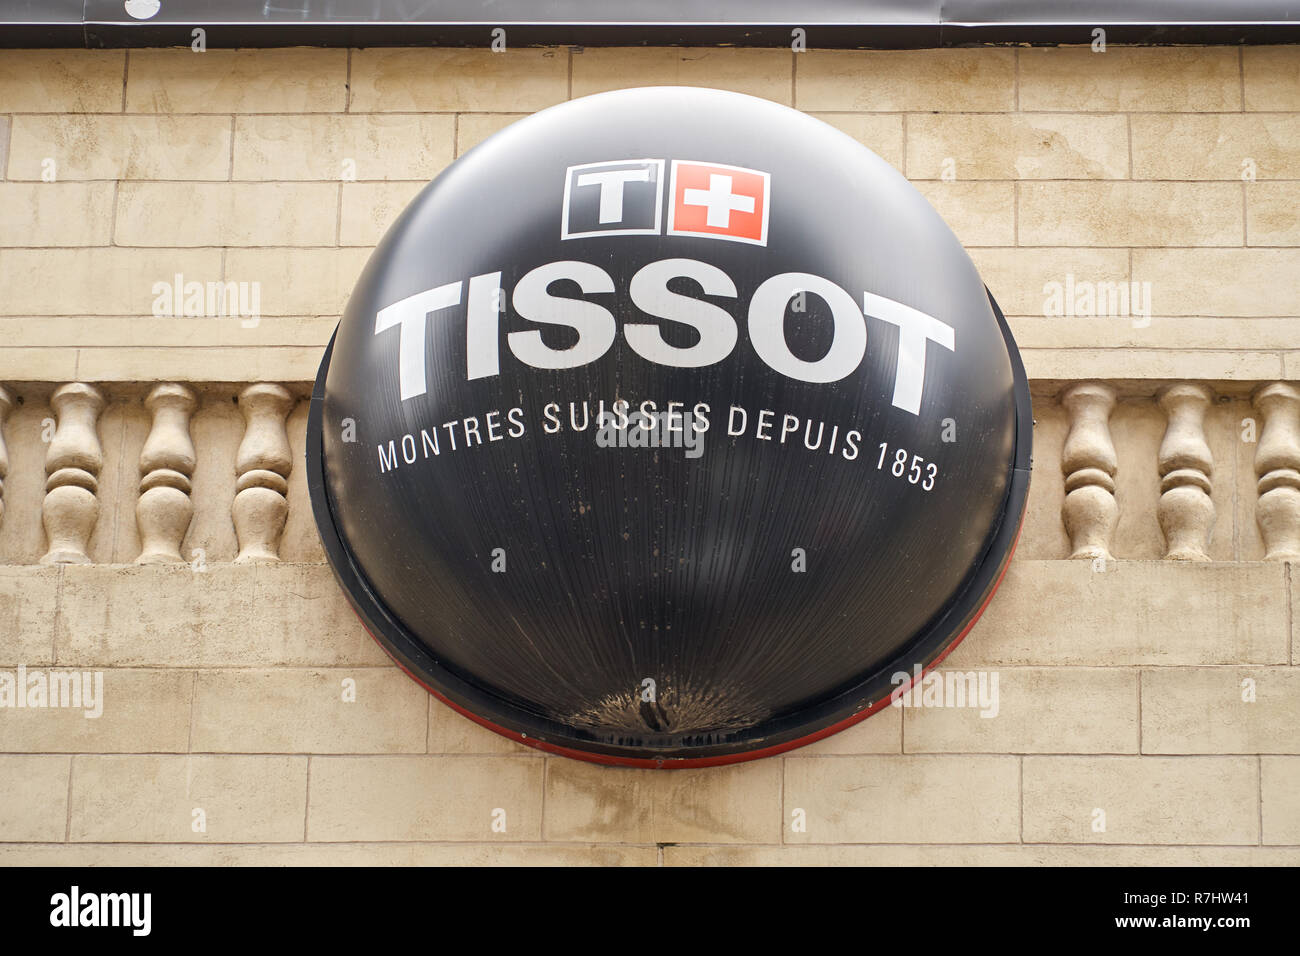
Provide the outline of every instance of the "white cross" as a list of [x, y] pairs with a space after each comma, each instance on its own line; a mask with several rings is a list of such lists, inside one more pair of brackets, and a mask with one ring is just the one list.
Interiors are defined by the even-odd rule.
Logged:
[[688, 205], [707, 206], [707, 225], [712, 228], [728, 228], [731, 210], [753, 213], [755, 206], [754, 197], [732, 194], [732, 176], [713, 173], [710, 177], [710, 185], [708, 190], [685, 188], [683, 202]]

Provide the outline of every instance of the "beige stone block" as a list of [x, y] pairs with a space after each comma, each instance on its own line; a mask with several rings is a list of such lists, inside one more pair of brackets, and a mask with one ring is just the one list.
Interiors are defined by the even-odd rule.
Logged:
[[1075, 379], [1157, 379], [1249, 381], [1279, 378], [1282, 373], [1281, 357], [1277, 353], [1227, 350], [1101, 349], [1025, 349], [1021, 353], [1030, 379], [1061, 381]]
[[[34, 566], [0, 566], [0, 669], [10, 670], [21, 664], [38, 666], [53, 662], [55, 614], [62, 582], [61, 569], [57, 567]], [[11, 479], [5, 479], [5, 526], [11, 525], [14, 506]], [[6, 550], [5, 557], [10, 559], [10, 553]]]
[[427, 744], [429, 754], [508, 754], [541, 757], [543, 752], [514, 741], [502, 735], [481, 726], [430, 695], [429, 700]]
[[424, 753], [426, 740], [428, 693], [397, 668], [352, 668], [324, 670], [224, 670], [199, 672], [196, 682], [191, 749], [196, 752], [274, 753]]
[[460, 156], [492, 135], [529, 115], [525, 113], [464, 113], [456, 116], [456, 155]]
[[[664, 848], [664, 865], [684, 867], [712, 866], [733, 867], [811, 866], [866, 867], [893, 866], [986, 866], [1055, 867], [1068, 866], [1107, 867], [1168, 866], [1295, 866], [1300, 864], [1300, 847], [1101, 846], [1069, 845], [878, 845], [874, 846], [790, 845], [779, 847], [737, 846], [669, 846]], [[61, 856], [56, 849], [42, 849], [38, 854], [17, 856], [42, 861], [48, 858], [56, 864]]]
[[1030, 246], [1211, 246], [1240, 245], [1243, 241], [1243, 194], [1239, 185], [1226, 183], [1120, 182], [1025, 182], [1019, 186], [1018, 233], [1020, 244]]
[[912, 183], [931, 204], [953, 231], [964, 246], [1007, 246], [1015, 243], [1016, 222], [1015, 184], [1008, 182], [960, 182], [921, 181]]
[[35, 841], [62, 841], [67, 831], [68, 809], [68, 783], [71, 758], [66, 756], [1, 754], [0, 759], [0, 840], [16, 842]]
[[73, 249], [16, 249], [0, 251], [0, 287], [6, 290], [0, 301], [0, 313], [23, 317], [47, 315], [151, 315], [156, 296], [155, 284], [172, 282], [175, 274], [183, 274], [187, 280], [214, 281], [221, 277], [221, 251], [216, 249], [134, 249], [102, 247]]
[[[60, 668], [41, 670], [50, 689], [50, 707], [0, 711], [0, 750], [12, 752], [55, 753], [185, 752], [189, 749], [190, 703], [194, 675], [185, 671], [114, 669], [76, 671]], [[80, 703], [80, 707], [53, 705], [56, 698], [63, 704]], [[93, 698], [71, 696], [89, 690]], [[80, 691], [72, 691], [71, 680], [80, 685]]]
[[565, 50], [513, 48], [499, 54], [486, 49], [463, 49], [371, 48], [352, 51], [350, 112], [469, 112], [534, 111], [564, 101], [567, 97], [569, 57]]
[[78, 365], [80, 376], [95, 381], [138, 381], [152, 379], [187, 382], [228, 381], [261, 381], [304, 382], [313, 379], [318, 368], [323, 350], [319, 347], [219, 348], [199, 350], [184, 345], [170, 348], [90, 348], [79, 350]]
[[[226, 281], [260, 282], [262, 315], [340, 316], [371, 251], [367, 248], [345, 249], [231, 249], [226, 256]], [[0, 274], [4, 263], [0, 262]]]
[[281, 563], [261, 566], [253, 576], [254, 615], [260, 632], [255, 640], [261, 659], [253, 666], [316, 666], [387, 665], [392, 662], [363, 627], [327, 565]]
[[[1288, 585], [1292, 608], [1297, 607], [1298, 593], [1300, 589], [1300, 567], [1293, 563], [1288, 563]], [[1293, 640], [1290, 664], [1295, 665], [1300, 665], [1300, 644]], [[1253, 462], [1254, 448], [1243, 442], [1240, 447], [1243, 458], [1249, 454]]]
[[1109, 317], [1033, 316], [1009, 316], [1008, 320], [1017, 344], [1021, 349], [1050, 350], [1078, 349], [1109, 350], [1132, 349], [1188, 351], [1193, 350], [1224, 351], [1226, 345], [1252, 352], [1288, 349], [1300, 341], [1300, 318], [1230, 318], [1203, 316], [1151, 316], [1149, 322], [1142, 316]]
[[815, 743], [787, 752], [786, 757], [797, 758], [833, 755], [892, 754], [902, 752], [902, 709], [887, 707], [850, 727]]
[[1300, 246], [1300, 182], [1285, 182], [1271, 183], [1261, 182], [1247, 185], [1245, 192], [1247, 244], [1253, 246]]
[[[1138, 744], [1138, 700], [1136, 671], [1106, 668], [1000, 668], [990, 672], [958, 671], [946, 667], [936, 672], [944, 682], [931, 698], [924, 688], [899, 709], [904, 719], [904, 751], [912, 753], [1137, 753]], [[981, 707], [978, 688], [981, 674], [992, 706]], [[971, 690], [977, 694], [965, 697], [966, 706], [950, 706]]]
[[979, 248], [970, 250], [970, 256], [984, 281], [1006, 315], [1044, 315], [1049, 294], [1048, 283], [1064, 284], [1071, 274], [1076, 281], [1125, 283], [1129, 281], [1128, 250], [1081, 248], [1045, 249], [1019, 248]]
[[[307, 469], [296, 464], [288, 476], [287, 498], [289, 509], [279, 548], [280, 561], [302, 564], [323, 564], [327, 560], [316, 524], [307, 483]], [[306, 427], [310, 412], [310, 402], [301, 400], [291, 410], [286, 421], [286, 429], [292, 461], [305, 463], [307, 459]], [[427, 719], [422, 711], [420, 722], [422, 727]], [[324, 353], [320, 350], [317, 357]]]
[[111, 241], [115, 184], [109, 182], [83, 183], [7, 183], [0, 183], [0, 247], [38, 247], [107, 245]]
[[1293, 116], [1235, 114], [1167, 115], [1138, 113], [1131, 116], [1134, 178], [1172, 180], [1228, 180], [1240, 182], [1249, 176], [1259, 180], [1300, 178], [1300, 132]]
[[[303, 839], [307, 786], [307, 758], [299, 756], [185, 755], [81, 755], [73, 758], [69, 840], [93, 842], [177, 843], [297, 842]], [[200, 809], [205, 830], [195, 830], [200, 818], [193, 812]]]
[[126, 89], [126, 113], [292, 113], [343, 112], [347, 105], [348, 50], [342, 49], [291, 48], [285, 49], [209, 50], [201, 54], [175, 49], [132, 50]]
[[1019, 110], [1106, 112], [1114, 111], [1169, 112], [1238, 111], [1242, 106], [1237, 48], [1230, 47], [1108, 47], [1104, 53], [1094, 53], [1086, 47], [1020, 49], [1019, 54]]
[[1300, 754], [1300, 669], [1262, 667], [1258, 668], [1165, 668], [1142, 671], [1142, 752], [1156, 754], [1204, 754], [1261, 753]]
[[[22, 349], [32, 356], [36, 350], [56, 347], [75, 348], [163, 349], [176, 347], [246, 349], [274, 346], [304, 346], [316, 349], [321, 355], [338, 321], [338, 316], [263, 316], [255, 323], [237, 316], [190, 317], [94, 316], [49, 316], [40, 318], [0, 317], [0, 340], [9, 343], [8, 349]], [[208, 380], [222, 380], [221, 365], [214, 361]]]
[[1300, 758], [1293, 756], [1263, 756], [1261, 760], [1262, 827], [1262, 842], [1266, 844], [1300, 844]]
[[[545, 836], [548, 841], [639, 843], [713, 842], [718, 843], [773, 843], [781, 841], [782, 760], [773, 758], [699, 770], [636, 770], [605, 767], [562, 758], [547, 759]], [[798, 764], [816, 762], [799, 760]]]
[[1046, 113], [997, 115], [985, 114], [915, 114], [907, 118], [907, 172], [911, 179], [942, 179], [948, 159], [957, 180], [1075, 179], [1120, 179], [1128, 176], [1128, 127], [1125, 116], [1096, 116]]
[[139, 401], [113, 401], [100, 416], [99, 429], [104, 448], [104, 461], [99, 476], [100, 489], [100, 512], [87, 553], [92, 562], [105, 564], [131, 562], [140, 554], [141, 549], [135, 513], [139, 479], [139, 458], [151, 426], [151, 416]]
[[812, 50], [795, 57], [795, 106], [804, 111], [926, 111], [949, 112], [1014, 110], [1015, 106], [1015, 53], [1010, 50], [947, 49], [915, 51], [838, 51]]
[[897, 114], [857, 113], [841, 113], [832, 112], [810, 114], [845, 133], [870, 149], [901, 172], [904, 168], [904, 150], [903, 117]]
[[18, 180], [41, 180], [47, 160], [53, 160], [57, 180], [227, 180], [230, 174], [231, 119], [222, 116], [53, 114], [14, 117], [7, 178]]
[[1253, 316], [1290, 315], [1291, 304], [1300, 300], [1300, 249], [1171, 249], [1133, 249], [1133, 279], [1152, 282], [1154, 311], [1164, 315]]
[[[785, 843], [992, 843], [1018, 840], [1019, 822], [1019, 761], [1013, 756], [922, 756], [829, 757], [785, 761], [784, 838]], [[792, 832], [793, 815], [801, 809], [806, 820], [806, 832]]]
[[237, 565], [208, 563], [205, 571], [191, 570], [191, 565], [119, 566], [90, 565], [66, 567], [56, 632], [59, 667], [109, 666], [180, 667], [366, 666], [386, 664], [388, 659], [360, 625], [325, 565]]
[[53, 50], [2, 50], [0, 54], [0, 109], [7, 113], [65, 113], [122, 112], [125, 51]]
[[542, 794], [544, 761], [523, 757], [370, 756], [370, 757], [313, 757], [307, 833], [310, 842], [385, 840], [413, 840], [491, 842], [539, 841], [542, 827]]
[[[1034, 422], [1034, 451], [1031, 466], [1030, 491], [1015, 553], [1015, 560], [1021, 562], [1034, 560], [1067, 558], [1073, 551], [1061, 516], [1064, 497], [1064, 477], [1060, 465], [1063, 448], [1068, 430], [1068, 416], [1058, 400], [1060, 389], [1049, 384], [1045, 395], [1031, 385], [1031, 397]], [[945, 664], [954, 663], [950, 657]]]
[[175, 247], [192, 246], [334, 246], [337, 232], [338, 185], [322, 183], [122, 183], [119, 192], [115, 240], [119, 245]]
[[[1031, 756], [1023, 758], [1023, 835], [1025, 842], [1149, 844], [1256, 844], [1259, 837], [1258, 778], [1255, 757], [1101, 757]], [[1104, 832], [1094, 831], [1094, 821], [1102, 822], [1097, 810], [1104, 811]]]
[[981, 665], [1080, 666], [1251, 664], [1285, 664], [1288, 631], [1283, 569], [1270, 563], [1184, 563], [1161, 561], [1107, 561], [1105, 571], [1093, 570], [1093, 562], [1014, 560], [996, 595], [969, 635], [947, 660], [948, 667], [967, 669]]
[[611, 90], [651, 86], [677, 86], [702, 87], [734, 91], [790, 105], [793, 84], [792, 61], [795, 55], [787, 49], [685, 47], [650, 48], [638, 47], [593, 48], [574, 51], [572, 55], [572, 97], [578, 97]]
[[[239, 550], [230, 507], [236, 494], [236, 455], [247, 426], [235, 400], [242, 385], [202, 387], [200, 404], [191, 419], [190, 430], [196, 449], [203, 449], [203, 454], [197, 455], [191, 497], [196, 509], [181, 547], [181, 554], [194, 565], [210, 566], [234, 560]], [[245, 587], [252, 586], [249, 578], [239, 581]]]
[[[68, 382], [76, 380], [77, 351], [71, 348], [28, 347], [24, 348], [0, 347], [0, 380], [8, 383], [27, 382]], [[17, 320], [23, 324], [26, 334], [39, 329], [41, 320], [36, 317]]]
[[659, 850], [653, 846], [460, 843], [444, 844], [386, 842], [382, 843], [306, 843], [208, 845], [200, 844], [0, 844], [0, 866], [192, 866], [215, 867], [244, 866], [416, 866], [433, 867], [456, 866], [657, 866]]
[[1300, 58], [1295, 47], [1287, 46], [1243, 47], [1244, 109], [1250, 110], [1300, 111]]
[[374, 247], [401, 213], [428, 183], [422, 182], [409, 182], [345, 183], [342, 188], [342, 204], [339, 241], [342, 246]]
[[236, 117], [233, 178], [237, 180], [430, 180], [454, 158], [455, 117], [448, 115], [412, 115], [356, 114], [352, 115], [244, 116]]
[[7, 168], [9, 151], [11, 121], [9, 117], [0, 117], [0, 174]]

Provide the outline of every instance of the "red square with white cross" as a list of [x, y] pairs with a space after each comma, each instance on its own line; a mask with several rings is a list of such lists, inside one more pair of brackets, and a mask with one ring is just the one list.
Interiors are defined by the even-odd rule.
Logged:
[[668, 234], [717, 238], [766, 246], [767, 241], [770, 177], [768, 173], [740, 167], [694, 161], [674, 160], [672, 166]]

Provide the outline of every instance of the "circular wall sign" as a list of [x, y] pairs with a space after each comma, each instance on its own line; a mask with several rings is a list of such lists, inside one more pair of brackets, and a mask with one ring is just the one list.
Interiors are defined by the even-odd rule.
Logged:
[[643, 88], [600, 94], [555, 106], [514, 124], [465, 154], [417, 196], [374, 251], [323, 360], [311, 403], [307, 459], [312, 503], [330, 563], [367, 628], [397, 662], [436, 695], [485, 726], [544, 749], [600, 762], [653, 767], [718, 764], [775, 753], [828, 735], [883, 707], [964, 635], [991, 596], [1014, 548], [1028, 487], [1032, 425], [1026, 377], [1007, 326], [957, 239], [919, 192], [879, 157], [829, 125], [768, 101], [713, 89]]

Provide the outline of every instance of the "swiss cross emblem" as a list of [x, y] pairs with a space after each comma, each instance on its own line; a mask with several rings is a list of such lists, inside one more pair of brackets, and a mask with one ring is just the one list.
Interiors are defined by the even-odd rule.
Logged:
[[672, 163], [670, 201], [667, 233], [671, 235], [700, 236], [731, 240], [765, 246], [767, 241], [770, 180], [769, 173], [740, 167], [675, 159]]

